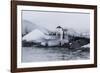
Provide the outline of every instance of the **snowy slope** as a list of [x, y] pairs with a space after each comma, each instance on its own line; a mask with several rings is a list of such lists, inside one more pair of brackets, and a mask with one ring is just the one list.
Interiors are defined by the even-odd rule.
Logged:
[[23, 37], [23, 40], [30, 41], [39, 41], [43, 39], [44, 37], [45, 39], [45, 35], [42, 31], [41, 33], [41, 30], [37, 29], [34, 29], [33, 31]]

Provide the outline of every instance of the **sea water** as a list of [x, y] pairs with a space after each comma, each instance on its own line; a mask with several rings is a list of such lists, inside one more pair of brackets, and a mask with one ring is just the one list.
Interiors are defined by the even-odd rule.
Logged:
[[89, 51], [82, 51], [78, 49], [78, 50], [69, 49], [69, 48], [54, 47], [36, 47], [32, 46], [34, 47], [22, 47], [22, 54], [21, 52], [22, 56], [21, 54], [22, 58], [22, 60], [21, 58], [22, 62], [35, 62], [50, 61], [64, 61], [67, 60], [65, 61], [72, 60], [84, 60], [89, 59]]

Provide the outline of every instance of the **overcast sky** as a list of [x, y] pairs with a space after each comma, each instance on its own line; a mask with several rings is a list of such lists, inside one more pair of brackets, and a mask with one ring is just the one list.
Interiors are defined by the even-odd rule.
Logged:
[[22, 20], [27, 20], [37, 25], [42, 26], [50, 30], [52, 30], [56, 29], [57, 26], [60, 26], [64, 28], [71, 28], [77, 31], [85, 32], [90, 30], [90, 14], [86, 13], [88, 14], [84, 13], [80, 13], [68, 12], [51, 12], [37, 11], [22, 11]]

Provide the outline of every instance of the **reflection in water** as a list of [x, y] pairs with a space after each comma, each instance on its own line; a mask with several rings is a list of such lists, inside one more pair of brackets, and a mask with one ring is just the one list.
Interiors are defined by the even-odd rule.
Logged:
[[47, 61], [54, 61], [69, 60], [83, 60], [81, 59], [85, 60], [83, 59], [89, 59], [89, 51], [80, 51], [82, 50], [73, 51], [67, 48], [62, 48], [56, 47], [50, 48], [46, 47], [46, 48], [41, 47], [43, 48], [37, 47], [22, 47], [22, 62], [32, 62]]

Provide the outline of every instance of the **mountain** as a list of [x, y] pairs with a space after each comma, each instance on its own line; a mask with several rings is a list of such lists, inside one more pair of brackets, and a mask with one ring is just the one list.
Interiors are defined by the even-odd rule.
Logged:
[[[66, 28], [65, 30], [65, 34], [68, 35], [76, 37], [80, 37], [87, 38], [89, 39], [90, 37], [90, 33], [88, 31], [84, 32], [78, 31], [70, 28]], [[66, 32], [66, 30], [67, 30], [67, 31]]]
[[22, 35], [26, 35], [27, 34], [33, 30], [37, 28], [37, 25], [27, 20], [23, 20], [22, 23]]

